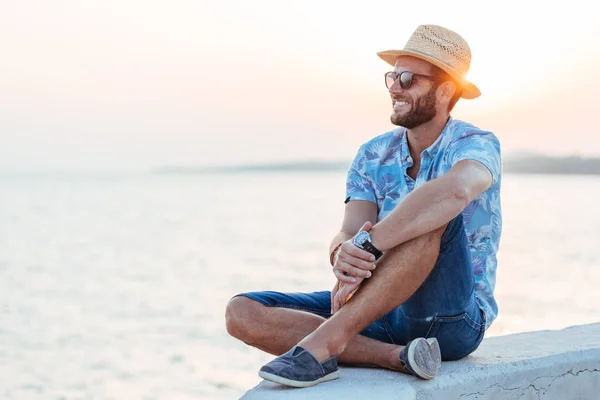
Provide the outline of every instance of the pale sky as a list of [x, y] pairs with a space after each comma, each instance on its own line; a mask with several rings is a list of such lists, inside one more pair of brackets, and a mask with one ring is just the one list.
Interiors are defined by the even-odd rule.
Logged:
[[468, 78], [481, 88], [481, 98], [459, 101], [453, 115], [497, 134], [505, 154], [519, 150], [600, 156], [600, 130], [595, 123], [600, 64], [600, 27], [591, 1], [546, 2], [538, 1], [430, 1], [426, 2], [374, 1], [353, 3], [349, 1], [277, 0], [228, 1], [182, 0], [160, 1], [148, 0], [0, 0], [0, 170], [146, 170], [155, 166], [229, 164], [314, 160], [351, 160], [361, 143], [393, 128], [388, 119], [392, 108], [382, 75], [391, 68], [376, 56], [377, 51], [402, 47], [418, 24], [433, 23], [455, 30], [468, 41], [474, 57]]

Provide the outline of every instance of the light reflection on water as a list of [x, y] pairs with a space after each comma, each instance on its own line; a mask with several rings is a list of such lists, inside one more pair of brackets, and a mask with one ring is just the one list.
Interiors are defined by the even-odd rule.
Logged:
[[[332, 287], [334, 281], [328, 267], [327, 244], [338, 229], [343, 213], [344, 173], [322, 173], [217, 175], [96, 175], [0, 175], [0, 305], [3, 316], [0, 326], [0, 374], [3, 378], [3, 393], [7, 398], [122, 399], [235, 399], [258, 382], [257, 369], [271, 358], [227, 336], [224, 327], [224, 309], [228, 299], [235, 293], [252, 290], [309, 291]], [[597, 229], [600, 213], [596, 200], [600, 194], [600, 177], [505, 175], [503, 190], [504, 231], [499, 256], [497, 296], [501, 314], [487, 335], [496, 335], [541, 329], [551, 329], [600, 321], [600, 293], [595, 286], [600, 277], [600, 234]]]

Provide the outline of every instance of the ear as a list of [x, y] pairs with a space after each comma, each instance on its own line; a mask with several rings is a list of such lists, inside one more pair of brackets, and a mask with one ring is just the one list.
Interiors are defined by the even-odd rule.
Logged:
[[456, 92], [457, 88], [455, 84], [451, 81], [446, 81], [440, 85], [441, 92], [440, 95], [448, 102], [450, 101], [452, 97]]
[[450, 102], [457, 89], [456, 85], [452, 81], [447, 81], [442, 83], [438, 87], [438, 100], [443, 106], [447, 106]]

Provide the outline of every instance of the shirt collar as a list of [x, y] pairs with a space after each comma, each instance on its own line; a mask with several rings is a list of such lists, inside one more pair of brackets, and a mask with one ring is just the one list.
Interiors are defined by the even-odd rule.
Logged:
[[401, 128], [402, 139], [400, 152], [402, 165], [407, 165], [407, 167], [410, 160], [412, 166], [412, 160], [409, 149], [407, 138], [407, 132], [406, 128]]
[[[423, 151], [423, 153], [427, 154], [429, 158], [434, 158], [437, 154], [441, 146], [444, 134], [445, 134], [453, 120], [454, 119], [450, 116], [444, 128], [438, 138], [434, 142], [433, 144]], [[404, 127], [403, 132], [401, 151], [402, 162], [406, 163], [411, 158], [407, 138], [407, 131]]]

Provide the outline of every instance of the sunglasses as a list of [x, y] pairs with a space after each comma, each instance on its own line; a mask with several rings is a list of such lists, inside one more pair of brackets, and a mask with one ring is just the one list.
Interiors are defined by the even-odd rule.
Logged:
[[434, 76], [419, 74], [407, 71], [404, 71], [400, 73], [394, 72], [387, 72], [385, 75], [385, 83], [387, 88], [390, 89], [397, 79], [402, 89], [407, 90], [412, 86], [413, 82], [413, 77], [419, 77], [426, 78], [435, 81], [441, 79]]

